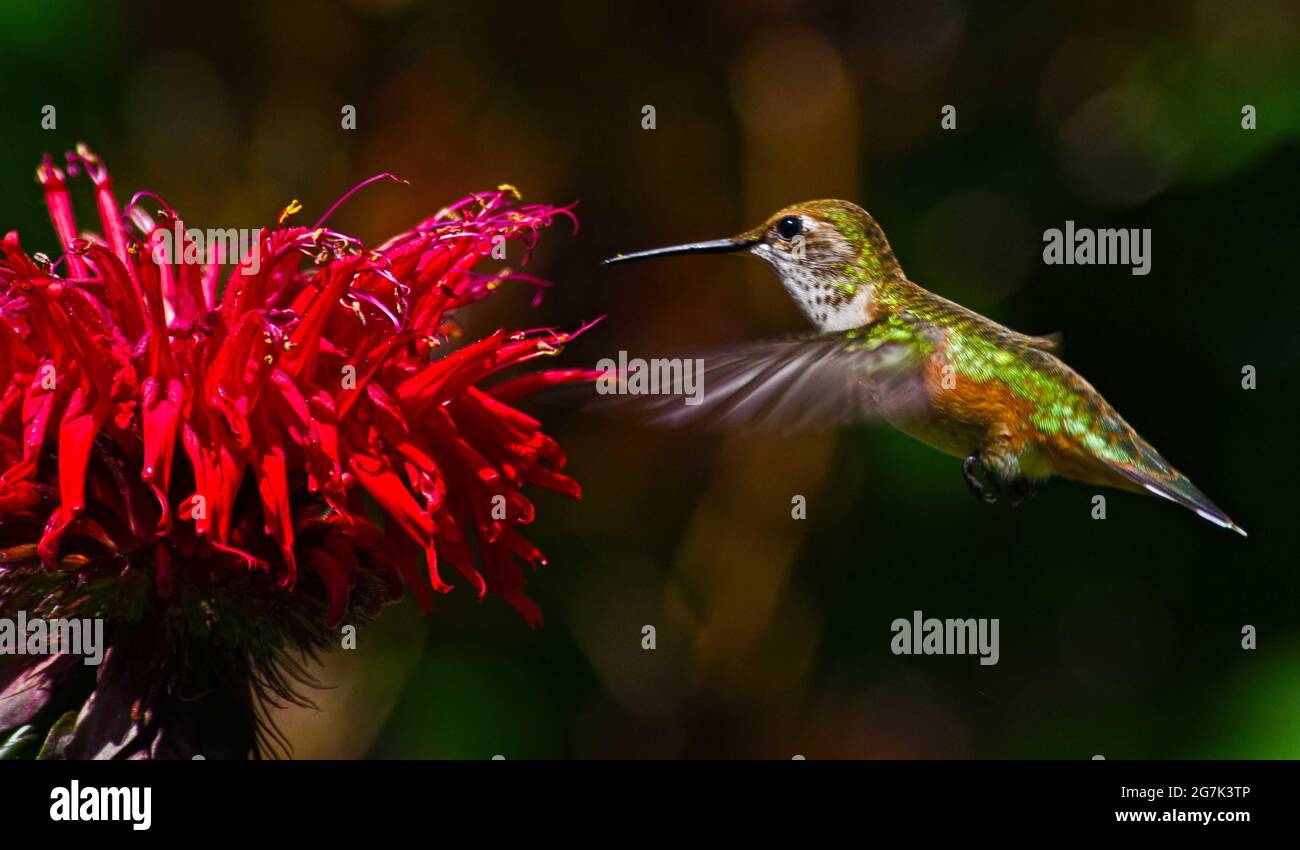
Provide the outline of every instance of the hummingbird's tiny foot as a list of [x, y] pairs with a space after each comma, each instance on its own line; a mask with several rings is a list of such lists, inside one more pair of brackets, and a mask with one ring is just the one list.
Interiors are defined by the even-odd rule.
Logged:
[[[963, 476], [973, 495], [982, 502], [993, 503], [997, 500], [1000, 490], [990, 475], [978, 451], [968, 456], [963, 462], [962, 469]], [[981, 481], [974, 471], [979, 468], [989, 480], [987, 484]]]
[[1018, 478], [1009, 483], [1008, 490], [1009, 504], [1013, 507], [1017, 507], [1029, 498], [1034, 495], [1036, 491], [1036, 487], [1035, 483], [1025, 478]]

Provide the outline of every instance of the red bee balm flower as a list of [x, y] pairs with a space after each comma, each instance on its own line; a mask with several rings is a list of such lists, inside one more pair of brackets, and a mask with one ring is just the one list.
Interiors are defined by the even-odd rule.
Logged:
[[333, 208], [312, 227], [291, 225], [297, 201], [282, 212], [275, 226], [254, 233], [250, 248], [220, 287], [221, 253], [195, 251], [170, 207], [151, 217], [139, 205], [146, 192], [120, 208], [102, 162], [83, 147], [67, 155], [69, 176], [84, 172], [93, 184], [103, 234], [78, 233], [64, 171], [46, 157], [36, 174], [65, 257], [56, 262], [26, 254], [11, 231], [0, 251], [0, 610], [4, 617], [104, 619], [107, 649], [98, 670], [56, 646], [43, 655], [0, 655], [0, 752], [89, 757], [242, 757], [283, 743], [265, 716], [265, 701], [301, 701], [291, 683], [303, 677], [300, 659], [337, 643], [339, 624], [365, 622], [408, 587], [426, 611], [453, 569], [480, 595], [499, 595], [535, 624], [541, 613], [525, 595], [520, 559], [536, 566], [545, 560], [516, 530], [535, 516], [522, 488], [528, 483], [579, 496], [559, 446], [511, 402], [545, 386], [593, 378], [587, 370], [548, 370], [482, 386], [495, 372], [558, 351], [573, 335], [549, 330], [501, 332], [455, 347], [450, 312], [489, 296], [503, 280], [535, 278], [473, 271], [504, 240], [521, 240], [530, 253], [540, 230], [558, 216], [575, 221], [567, 208], [519, 204], [511, 186], [469, 196], [374, 249], [324, 226]]

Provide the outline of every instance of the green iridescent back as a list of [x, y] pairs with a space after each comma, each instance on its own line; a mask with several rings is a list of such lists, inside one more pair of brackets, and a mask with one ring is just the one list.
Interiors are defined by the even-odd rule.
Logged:
[[915, 335], [916, 322], [943, 332], [945, 339], [945, 358], [962, 378], [976, 382], [996, 381], [1007, 387], [1013, 395], [1033, 404], [1033, 412], [1028, 423], [1043, 434], [1064, 436], [1080, 443], [1103, 460], [1118, 464], [1130, 463], [1142, 454], [1142, 440], [1084, 379], [1046, 348], [1054, 343], [1048, 338], [1027, 336], [1007, 328], [953, 302], [923, 290], [908, 280], [884, 282], [876, 286], [876, 303], [890, 314], [891, 335], [901, 334], [910, 325]]

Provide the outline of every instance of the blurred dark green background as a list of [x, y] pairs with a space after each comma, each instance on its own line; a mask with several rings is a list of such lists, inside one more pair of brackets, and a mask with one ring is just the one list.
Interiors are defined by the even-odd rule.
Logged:
[[[688, 9], [606, 3], [227, 2], [183, 10], [181, 4], [4, 0], [0, 44], [0, 227], [20, 229], [29, 251], [55, 248], [32, 175], [39, 156], [86, 141], [108, 161], [121, 197], [144, 187], [160, 194], [194, 226], [258, 227], [295, 197], [314, 215], [364, 176], [393, 170], [413, 185], [370, 187], [332, 220], [373, 244], [469, 191], [512, 182], [532, 201], [580, 201], [581, 234], [554, 227], [528, 269], [557, 283], [537, 311], [520, 288], [463, 317], [470, 332], [606, 320], [557, 362], [588, 365], [623, 348], [640, 357], [783, 333], [802, 325], [774, 278], [758, 261], [703, 257], [604, 271], [596, 263], [616, 251], [729, 235], [788, 203], [821, 196], [854, 199], [877, 216], [912, 279], [1027, 333], [1064, 332], [1067, 359], [1251, 535], [1245, 541], [1159, 500], [1109, 492], [1107, 520], [1090, 519], [1092, 488], [1056, 481], [1019, 510], [973, 502], [953, 460], [891, 431], [866, 429], [787, 440], [660, 433], [538, 404], [587, 491], [579, 503], [541, 492], [531, 537], [551, 558], [529, 587], [548, 619], [537, 633], [496, 599], [481, 606], [461, 587], [423, 619], [405, 602], [323, 665], [322, 713], [286, 712], [280, 718], [300, 757], [1056, 757], [1063, 758], [1300, 757], [1300, 582], [1296, 576], [1300, 167], [1300, 6], [1287, 2], [1001, 4], [725, 2]], [[1001, 661], [890, 655], [890, 622], [919, 608], [928, 616], [1001, 618]], [[1080, 226], [1152, 228], [1152, 274], [1136, 278], [1124, 266], [1048, 267], [1041, 262], [1042, 232], [1072, 219]], [[790, 519], [792, 495], [807, 496], [808, 519]], [[1258, 650], [1240, 648], [1245, 624], [1258, 628]], [[356, 106], [357, 130], [340, 129], [340, 109]], [[957, 107], [957, 129], [939, 129], [945, 104]], [[57, 107], [57, 130], [40, 129], [45, 104]], [[1241, 369], [1257, 367], [1258, 390], [1242, 390]], [[1256, 107], [1258, 130], [1241, 129], [1244, 104]], [[640, 648], [645, 624], [657, 627], [657, 650]], [[656, 129], [642, 129], [642, 106], [656, 107]]]

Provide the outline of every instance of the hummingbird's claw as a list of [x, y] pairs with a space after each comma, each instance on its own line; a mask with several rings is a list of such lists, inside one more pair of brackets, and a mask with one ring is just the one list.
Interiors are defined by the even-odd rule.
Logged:
[[[997, 483], [989, 473], [980, 453], [976, 451], [963, 460], [962, 473], [964, 478], [973, 495], [979, 500], [986, 503], [992, 503], [996, 502], [1000, 492], [1000, 488]], [[988, 479], [988, 484], [981, 481], [974, 472], [978, 467]]]

